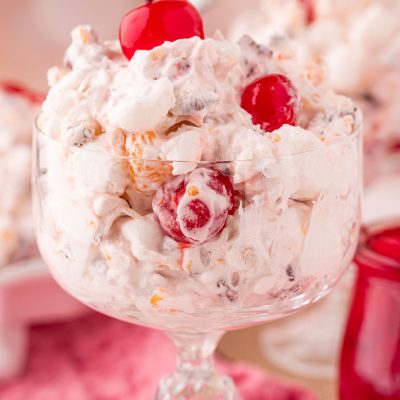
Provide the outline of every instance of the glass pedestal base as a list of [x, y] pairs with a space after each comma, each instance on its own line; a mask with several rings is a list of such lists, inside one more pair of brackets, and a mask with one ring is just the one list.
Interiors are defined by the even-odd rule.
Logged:
[[223, 334], [219, 332], [212, 333], [197, 333], [193, 334], [169, 333], [170, 337], [174, 343], [177, 351], [177, 367], [175, 373], [162, 380], [159, 385], [156, 397], [156, 400], [240, 400], [234, 384], [229, 377], [219, 374], [215, 371], [213, 359], [214, 352], [218, 341]]
[[211, 375], [207, 374], [202, 375], [201, 371], [198, 371], [195, 376], [189, 376], [180, 373], [176, 373], [164, 379], [160, 383], [156, 397], [156, 400], [240, 400], [233, 382], [229, 377], [216, 374]]

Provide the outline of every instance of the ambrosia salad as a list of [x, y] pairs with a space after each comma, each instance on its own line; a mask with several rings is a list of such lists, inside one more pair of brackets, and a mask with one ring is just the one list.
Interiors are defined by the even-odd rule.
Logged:
[[176, 316], [205, 315], [215, 310], [242, 309], [268, 304], [272, 313], [282, 313], [296, 302], [318, 297], [331, 285], [347, 264], [354, 248], [358, 224], [360, 147], [357, 136], [361, 116], [352, 101], [333, 92], [320, 65], [297, 58], [295, 44], [285, 37], [274, 38], [262, 46], [246, 35], [236, 44], [218, 35], [205, 39], [200, 31], [190, 37], [132, 50], [117, 41], [100, 42], [91, 26], [79, 26], [72, 31], [72, 43], [66, 52], [64, 66], [52, 68], [49, 73], [50, 91], [38, 121], [39, 171], [36, 183], [41, 199], [37, 207], [39, 215], [47, 214], [38, 228], [39, 245], [57, 280], [69, 291], [98, 310], [123, 319], [153, 322], [162, 318], [170, 319], [167, 326], [177, 326]]

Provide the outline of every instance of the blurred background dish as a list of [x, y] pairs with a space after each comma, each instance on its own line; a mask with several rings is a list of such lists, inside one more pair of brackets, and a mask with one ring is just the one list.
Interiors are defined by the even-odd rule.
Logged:
[[86, 313], [87, 309], [64, 292], [54, 281], [50, 276], [41, 258], [32, 258], [15, 264], [9, 265], [0, 270], [0, 382], [8, 380], [23, 372], [27, 358], [29, 338], [29, 329], [31, 325], [60, 321], [77, 317]]
[[14, 377], [24, 369], [27, 354], [28, 334], [29, 326], [33, 323], [41, 323], [80, 315], [84, 308], [63, 292], [53, 281], [38, 254], [34, 238], [31, 205], [31, 154], [32, 126], [43, 96], [17, 85], [8, 83], [0, 83], [0, 180], [2, 187], [0, 198], [0, 381]]
[[35, 117], [39, 109], [39, 105], [33, 93], [11, 84], [0, 84], [0, 180], [2, 187], [0, 198], [0, 268], [8, 264], [35, 254], [35, 241], [33, 231], [30, 188], [32, 126]]

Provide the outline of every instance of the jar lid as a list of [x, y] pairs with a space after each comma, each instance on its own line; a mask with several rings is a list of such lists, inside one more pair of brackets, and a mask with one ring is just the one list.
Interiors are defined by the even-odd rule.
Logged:
[[356, 255], [355, 260], [360, 269], [368, 269], [368, 273], [385, 278], [400, 281], [400, 221], [395, 222], [375, 224], [371, 226], [364, 227], [361, 232], [361, 236], [359, 248]]

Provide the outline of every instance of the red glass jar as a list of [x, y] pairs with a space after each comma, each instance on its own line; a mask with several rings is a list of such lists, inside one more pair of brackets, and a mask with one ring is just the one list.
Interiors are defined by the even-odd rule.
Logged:
[[396, 227], [376, 226], [364, 230], [359, 250], [355, 260], [358, 267], [358, 275], [356, 283], [354, 297], [342, 351], [340, 374], [340, 400], [400, 400], [400, 223]]

